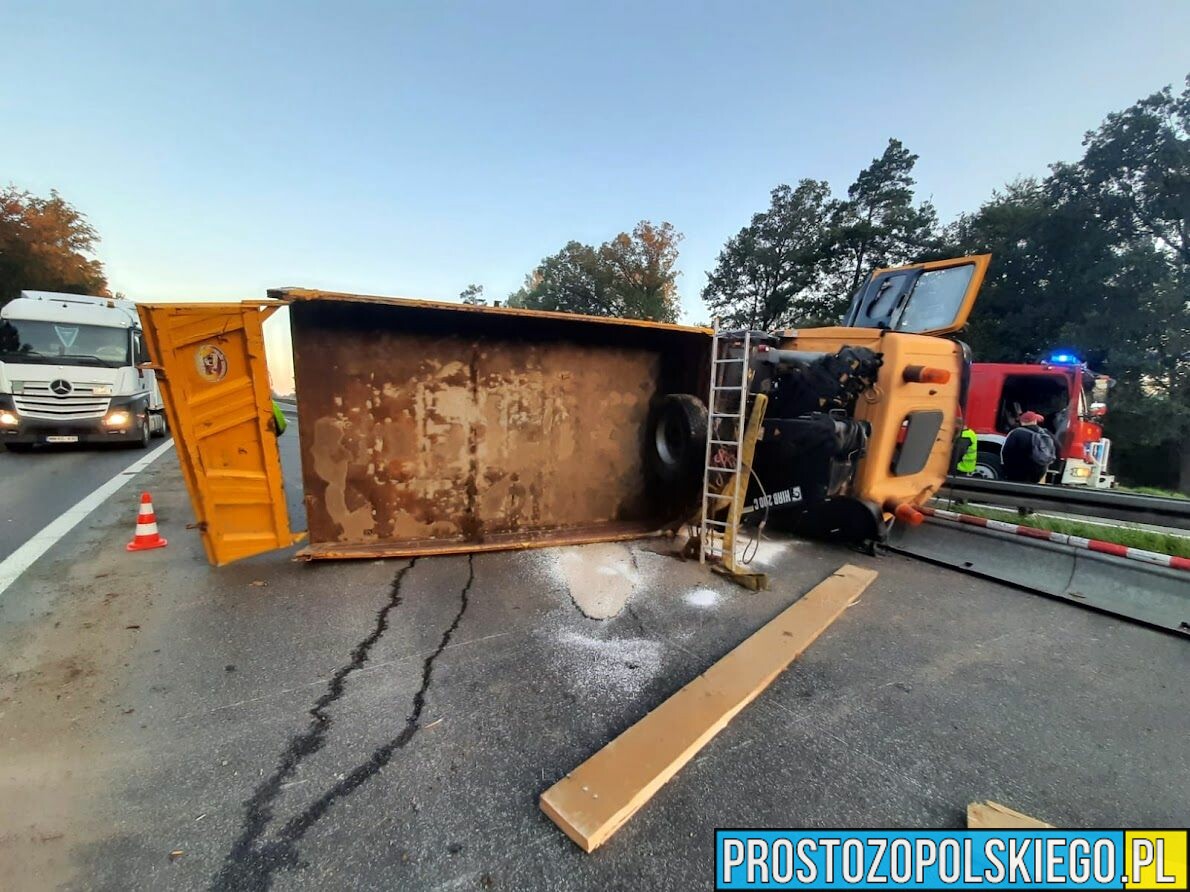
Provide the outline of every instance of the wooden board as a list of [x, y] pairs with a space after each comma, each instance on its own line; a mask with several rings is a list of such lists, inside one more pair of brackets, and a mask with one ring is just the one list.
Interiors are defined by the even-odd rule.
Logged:
[[541, 795], [540, 808], [585, 851], [590, 852], [607, 840], [707, 743], [793, 661], [868, 587], [878, 573], [851, 565], [845, 565], [564, 778]]
[[993, 801], [969, 803], [967, 811], [967, 825], [969, 829], [1045, 829], [1053, 826]]

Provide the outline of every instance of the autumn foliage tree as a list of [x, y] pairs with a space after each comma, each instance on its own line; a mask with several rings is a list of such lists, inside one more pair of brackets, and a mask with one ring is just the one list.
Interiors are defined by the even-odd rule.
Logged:
[[0, 306], [18, 296], [22, 290], [42, 290], [99, 295], [107, 295], [107, 283], [102, 264], [92, 256], [98, 235], [85, 216], [52, 190], [48, 198], [39, 197], [10, 185], [0, 191]]
[[623, 233], [597, 247], [571, 241], [555, 254], [543, 259], [527, 277], [523, 287], [509, 296], [508, 306], [606, 316], [675, 322], [679, 312], [676, 263], [681, 236], [670, 223], [654, 224], [643, 220], [629, 233]]

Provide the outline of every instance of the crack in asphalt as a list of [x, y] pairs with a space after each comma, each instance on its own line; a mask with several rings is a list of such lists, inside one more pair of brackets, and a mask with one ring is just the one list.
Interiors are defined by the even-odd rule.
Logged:
[[298, 845], [307, 833], [339, 799], [349, 796], [387, 765], [397, 751], [409, 743], [420, 728], [420, 721], [436, 660], [449, 644], [465, 613], [475, 576], [474, 556], [468, 555], [468, 579], [460, 593], [460, 606], [452, 622], [443, 633], [435, 650], [424, 659], [420, 683], [401, 732], [380, 746], [361, 764], [344, 776], [313, 802], [283, 825], [275, 841], [259, 842], [274, 816], [272, 806], [285, 780], [292, 775], [301, 761], [324, 747], [326, 734], [332, 723], [325, 710], [343, 694], [346, 677], [366, 664], [372, 648], [388, 628], [388, 616], [402, 601], [402, 582], [416, 559], [399, 571], [393, 582], [390, 598], [377, 614], [377, 623], [371, 634], [353, 649], [351, 661], [334, 674], [326, 692], [309, 712], [313, 720], [308, 730], [291, 739], [272, 775], [258, 787], [246, 804], [242, 830], [210, 888], [216, 892], [235, 890], [268, 890], [277, 870], [299, 868]]
[[634, 621], [638, 631], [642, 637], [647, 637], [647, 632], [642, 621], [636, 611], [631, 604], [626, 606], [626, 614]]

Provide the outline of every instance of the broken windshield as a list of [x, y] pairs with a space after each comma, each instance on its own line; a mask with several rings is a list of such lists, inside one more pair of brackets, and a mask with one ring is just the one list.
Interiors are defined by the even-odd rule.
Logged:
[[975, 269], [971, 263], [957, 266], [924, 271], [918, 278], [908, 301], [896, 326], [897, 330], [911, 332], [924, 332], [944, 329], [953, 323], [961, 307]]
[[55, 364], [100, 365], [110, 367], [118, 367], [130, 364], [130, 341], [127, 329], [83, 324], [15, 319], [0, 320], [0, 361], [40, 364]]

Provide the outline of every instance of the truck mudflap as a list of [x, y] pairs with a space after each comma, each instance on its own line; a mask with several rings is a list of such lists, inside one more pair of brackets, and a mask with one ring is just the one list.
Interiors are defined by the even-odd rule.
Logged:
[[493, 550], [635, 538], [684, 519], [671, 493], [649, 476], [645, 462], [645, 433], [650, 404], [669, 393], [704, 393], [712, 334], [708, 330], [638, 321], [298, 290], [270, 291], [270, 296], [289, 302], [309, 543], [299, 556], [307, 559], [403, 556]]

